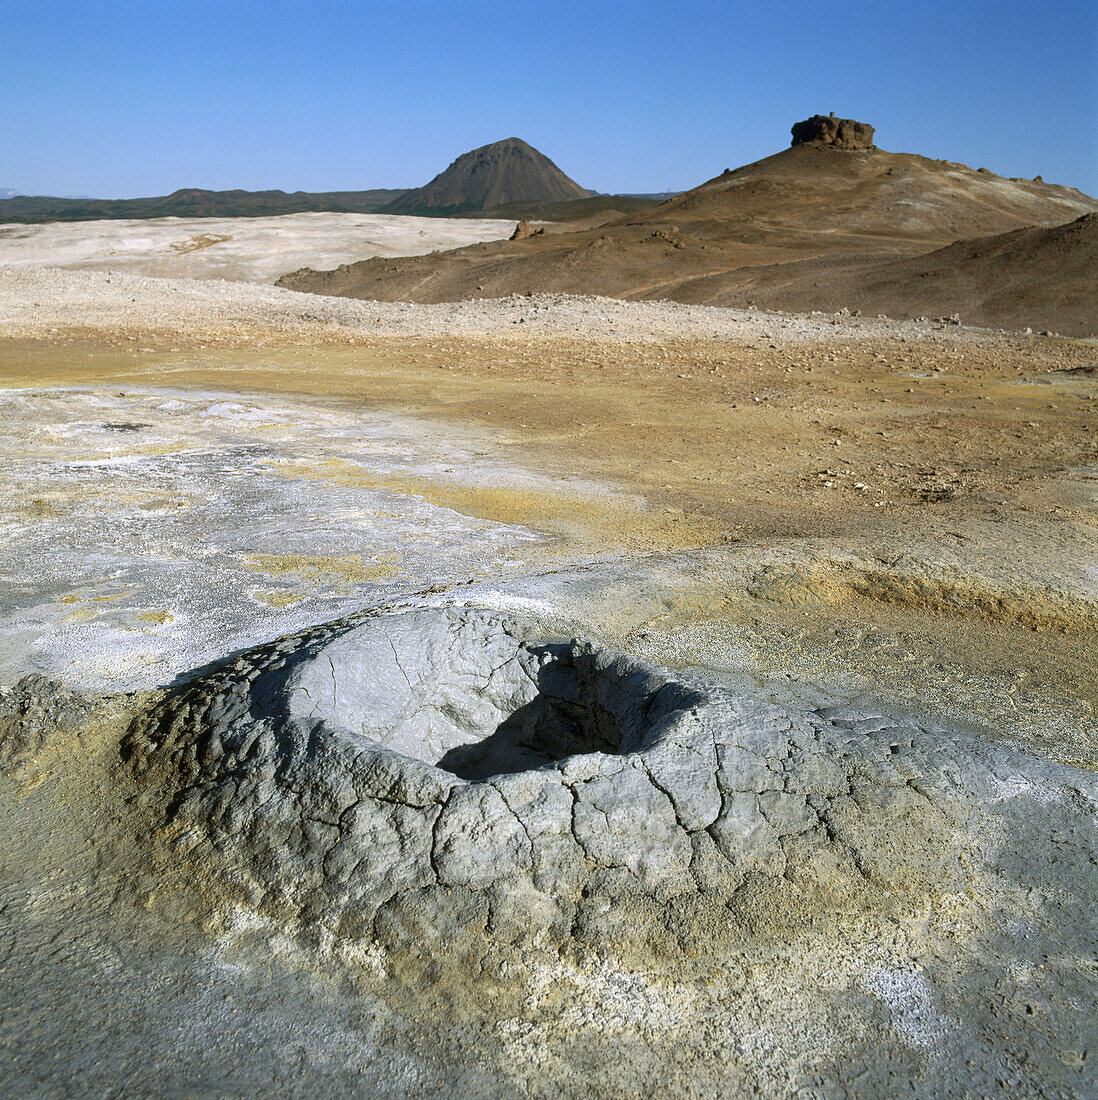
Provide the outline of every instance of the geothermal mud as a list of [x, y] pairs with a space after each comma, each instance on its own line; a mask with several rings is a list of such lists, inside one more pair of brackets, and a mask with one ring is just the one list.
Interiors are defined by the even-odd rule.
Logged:
[[644, 662], [587, 641], [548, 638], [536, 623], [468, 607], [413, 607], [346, 620], [250, 652], [175, 691], [133, 726], [123, 752], [144, 782], [159, 789], [167, 830], [193, 833], [240, 863], [253, 897], [345, 934], [371, 935], [386, 943], [432, 932], [451, 939], [474, 921], [496, 940], [521, 943], [567, 939], [578, 922], [613, 922], [613, 909], [638, 895], [658, 903], [693, 894], [733, 908], [746, 884], [785, 882], [822, 907], [867, 895], [888, 910], [930, 893], [960, 893], [1005, 858], [1006, 823], [1040, 811], [1056, 819], [1056, 853], [1043, 838], [1030, 841], [1040, 863], [1068, 861], [1080, 900], [1098, 886], [1093, 863], [1098, 786], [1090, 773], [1047, 763], [912, 719], [842, 705], [801, 710]]
[[[839, 703], [782, 681], [672, 670], [561, 632], [562, 622], [432, 598], [356, 615], [247, 651], [152, 697], [119, 701], [80, 696], [41, 678], [27, 677], [0, 698], [0, 747], [19, 810], [3, 880], [4, 968], [30, 988], [3, 1030], [18, 1052], [7, 1078], [32, 1092], [92, 1094], [122, 1079], [160, 1094], [161, 1072], [187, 1088], [343, 1096], [362, 1086], [383, 1095], [567, 1096], [591, 1081], [608, 1093], [660, 1087], [675, 1095], [823, 1093], [854, 1070], [860, 1095], [984, 1093], [1003, 1081], [1015, 1096], [1086, 1095], [1094, 1023], [1089, 1013], [1098, 790], [1093, 772], [1053, 763], [1019, 747], [861, 702]], [[80, 1031], [58, 1043], [49, 1021], [59, 1002]]]

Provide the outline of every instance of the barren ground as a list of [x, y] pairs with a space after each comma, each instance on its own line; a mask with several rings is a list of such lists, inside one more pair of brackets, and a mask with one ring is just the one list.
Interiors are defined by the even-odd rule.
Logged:
[[271, 282], [295, 266], [307, 262], [333, 266], [374, 257], [411, 256], [510, 236], [516, 222], [500, 220], [425, 218], [319, 212], [256, 218], [176, 217], [26, 224], [0, 224], [0, 265], [47, 264], [74, 269], [123, 272], [154, 277], [183, 277]]
[[[400, 535], [382, 566], [339, 545], [251, 555], [278, 617], [264, 619], [239, 644], [291, 628], [295, 606], [318, 622], [332, 607], [300, 603], [341, 584], [339, 599], [369, 603], [436, 585], [480, 598], [558, 605], [605, 640], [655, 661], [755, 679], [773, 694], [811, 692], [844, 700], [875, 698], [1022, 745], [1036, 756], [1093, 771], [1098, 765], [1098, 349], [1090, 342], [932, 326], [754, 314], [704, 333], [654, 323], [642, 307], [593, 305], [598, 322], [541, 326], [533, 313], [573, 307], [536, 300], [476, 306], [506, 316], [506, 326], [408, 321], [409, 331], [371, 336], [361, 315], [338, 322], [187, 324], [135, 312], [113, 323], [42, 299], [8, 315], [0, 353], [0, 388], [118, 399], [109, 416], [122, 420], [129, 401], [236, 394], [253, 410], [324, 410], [326, 432], [347, 432], [341, 416], [361, 416], [365, 436], [381, 416], [411, 417], [398, 464], [368, 466], [343, 434], [322, 446], [288, 428], [269, 457], [284, 479], [316, 493], [383, 494], [393, 514], [431, 505], [425, 532], [444, 515], [469, 518], [461, 546], [479, 546], [456, 577], [441, 557], [420, 557], [411, 535]], [[697, 998], [656, 982], [639, 994], [636, 974], [603, 976], [597, 1018], [561, 1031], [535, 1015], [482, 1044], [485, 993], [429, 984], [441, 1000], [422, 1010], [453, 1027], [421, 1035], [402, 1001], [380, 1046], [416, 1054], [390, 1075], [337, 1053], [368, 1030], [343, 986], [297, 986], [287, 975], [312, 967], [287, 946], [263, 981], [253, 967], [274, 940], [220, 924], [217, 979], [248, 981], [220, 995], [246, 1014], [262, 1004], [272, 1035], [322, 1002], [338, 1021], [338, 1036], [301, 1038], [301, 1063], [262, 1065], [262, 1053], [198, 1079], [293, 1096], [303, 1081], [336, 1096], [369, 1079], [392, 1091], [480, 1089], [484, 1095], [566, 1095], [622, 1051], [639, 1060], [632, 1083], [606, 1078], [604, 1095], [662, 1082], [677, 1095], [710, 1095], [741, 1070], [771, 1095], [823, 1095], [845, 1059], [809, 1028], [772, 1038], [787, 995], [848, 964], [799, 946], [791, 978], [780, 976], [784, 947], [757, 966], [752, 1020], [716, 1023]], [[899, 1032], [866, 1040], [877, 1053], [861, 1095], [893, 1095], [903, 1080], [921, 1096], [992, 1087], [981, 1075], [999, 1059], [1016, 1095], [1086, 1095], [1094, 1076], [1086, 1030], [1026, 1062], [1026, 1021], [996, 1016], [988, 990], [1018, 977], [1007, 948], [972, 964], [966, 1003], [981, 1036], [964, 1066], [902, 1016], [931, 994], [880, 993]], [[7, 493], [9, 530], [71, 513], [78, 494], [51, 496], [51, 467]], [[181, 990], [194, 981], [201, 933], [149, 898], [150, 911], [178, 931], [179, 954], [134, 965], [142, 982], [177, 966]], [[87, 448], [86, 460], [155, 459], [155, 447], [125, 433]], [[39, 645], [40, 660], [10, 658], [7, 668], [67, 673], [61, 656]], [[885, 934], [851, 927], [817, 934], [837, 937], [854, 955]], [[482, 540], [501, 531], [537, 535], [492, 557]], [[185, 999], [170, 1010], [191, 1037], [199, 1011]], [[156, 1026], [128, 1000], [129, 1036]], [[286, 310], [336, 307], [285, 292]], [[53, 820], [38, 794], [26, 805], [27, 820]], [[1050, 992], [1049, 1019], [1079, 1018]], [[609, 315], [634, 324], [620, 339], [607, 332]], [[411, 976], [391, 1004], [425, 989]], [[173, 1053], [163, 1064], [193, 1066], [198, 1055]], [[198, 663], [198, 650], [182, 648], [179, 671]], [[254, 1033], [238, 1019], [229, 1031], [254, 1045]], [[442, 1083], [440, 1065], [473, 1076]], [[851, 1034], [849, 1019], [830, 1016], [838, 1036]], [[665, 1081], [671, 1049], [685, 1059]], [[21, 609], [0, 610], [26, 629]], [[42, 634], [57, 621], [39, 610]], [[29, 877], [30, 854], [13, 861]], [[44, 444], [31, 438], [20, 462]]]

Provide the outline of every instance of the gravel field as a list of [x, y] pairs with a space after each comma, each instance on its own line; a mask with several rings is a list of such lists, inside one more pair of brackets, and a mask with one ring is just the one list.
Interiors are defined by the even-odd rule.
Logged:
[[[90, 331], [136, 336], [184, 331], [217, 342], [230, 342], [236, 336], [251, 338], [260, 330], [266, 338], [348, 342], [380, 336], [478, 336], [503, 335], [570, 337], [626, 342], [684, 339], [778, 340], [785, 342], [816, 340], [836, 335], [857, 339], [903, 338], [955, 343], [963, 330], [942, 322], [905, 322], [838, 315], [801, 315], [556, 294], [511, 297], [429, 305], [371, 302], [299, 293], [278, 288], [218, 280], [159, 279], [108, 272], [73, 271], [28, 265], [0, 267], [0, 324], [8, 337], [26, 338]], [[981, 339], [976, 333], [964, 329], [965, 340]]]

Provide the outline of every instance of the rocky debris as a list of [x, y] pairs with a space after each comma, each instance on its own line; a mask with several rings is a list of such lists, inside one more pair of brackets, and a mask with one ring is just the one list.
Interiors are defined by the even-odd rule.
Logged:
[[817, 115], [794, 124], [791, 129], [792, 137], [791, 145], [815, 143], [846, 149], [874, 149], [874, 126], [849, 119], [839, 119], [832, 112], [829, 116]]
[[0, 689], [0, 774], [11, 772], [30, 760], [41, 751], [50, 737], [59, 732], [79, 732], [85, 727], [94, 708], [87, 699], [65, 688], [63, 684], [38, 674], [30, 674], [20, 679], [13, 687]]
[[497, 943], [552, 944], [574, 935], [635, 936], [645, 920], [661, 921], [662, 906], [698, 897], [717, 905], [730, 923], [744, 904], [754, 913], [766, 889], [793, 888], [803, 905], [879, 905], [978, 888], [980, 874], [1015, 856], [1007, 822], [1042, 819], [1030, 836], [1057, 834], [1057, 858], [1075, 865], [1079, 888], [1098, 893], [1098, 871], [1085, 855], [1095, 847], [1098, 783], [1093, 775], [906, 718], [842, 707], [795, 711], [586, 642], [546, 639], [536, 624], [486, 609], [413, 607], [354, 616], [240, 655], [168, 694], [130, 727], [123, 754], [163, 812], [162, 827], [190, 849], [229, 859], [233, 878], [257, 906], [395, 949], [430, 938], [488, 932]]
[[[336, 341], [387, 336], [492, 336], [510, 332], [516, 315], [537, 312], [540, 331], [545, 335], [625, 342], [652, 343], [672, 339], [731, 339], [748, 343], [778, 329], [786, 340], [834, 339], [831, 323], [818, 317], [684, 304], [667, 301], [629, 301], [592, 295], [552, 293], [415, 305], [303, 294], [277, 287], [207, 280], [147, 278], [124, 274], [42, 267], [0, 265], [0, 319], [9, 337], [56, 338], [59, 333], [93, 330], [134, 339], [159, 337], [169, 330], [216, 343], [248, 339]], [[931, 329], [914, 330], [909, 322], [862, 319], [848, 329], [850, 339], [931, 337]]]
[[685, 245], [681, 237], [677, 226], [655, 228], [650, 235], [650, 239], [662, 241], [678, 249], [683, 249]]
[[523, 219], [518, 222], [513, 233], [509, 239], [513, 241], [526, 239], [544, 234], [544, 227], [533, 228], [527, 219]]

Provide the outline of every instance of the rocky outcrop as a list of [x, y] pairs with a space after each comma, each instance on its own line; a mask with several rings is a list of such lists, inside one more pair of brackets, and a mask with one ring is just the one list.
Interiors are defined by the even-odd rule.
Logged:
[[34, 758], [59, 733], [80, 733], [91, 717], [93, 706], [87, 699], [67, 689], [63, 684], [37, 674], [29, 674], [12, 687], [0, 687], [0, 774], [13, 771]]
[[997, 859], [1006, 803], [1025, 797], [1017, 817], [1053, 808], [1077, 855], [1094, 841], [1096, 785], [1088, 773], [1027, 759], [1027, 788], [1010, 787], [1021, 766], [1010, 750], [893, 714], [836, 707], [794, 711], [689, 674], [675, 673], [589, 642], [546, 640], [535, 623], [479, 608], [414, 606], [342, 620], [243, 654], [170, 693], [131, 727], [123, 753], [162, 811], [162, 828], [190, 850], [228, 861], [230, 876], [258, 906], [397, 950], [431, 938], [488, 933], [497, 943], [550, 944], [594, 928], [600, 936], [636, 935], [644, 912], [659, 922], [662, 905], [703, 898], [730, 914], [772, 884], [824, 906], [844, 897], [883, 907], [931, 892], [968, 890], [978, 869]]
[[512, 235], [509, 239], [513, 241], [527, 239], [531, 237], [542, 235], [544, 232], [544, 227], [539, 227], [535, 228], [530, 225], [529, 221], [525, 219], [521, 219], [518, 223]]
[[833, 113], [828, 116], [816, 115], [808, 119], [794, 124], [792, 128], [792, 145], [813, 143], [845, 149], [874, 149], [874, 126], [850, 119], [839, 119]]

